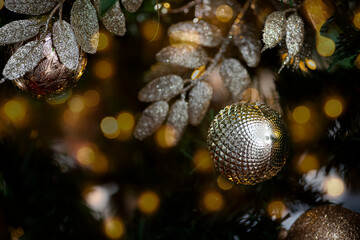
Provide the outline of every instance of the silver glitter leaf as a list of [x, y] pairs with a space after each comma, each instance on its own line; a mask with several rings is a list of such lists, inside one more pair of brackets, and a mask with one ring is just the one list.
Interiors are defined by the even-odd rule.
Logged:
[[212, 100], [213, 90], [209, 83], [205, 82], [200, 82], [192, 88], [189, 94], [189, 123], [194, 126], [196, 126], [200, 124], [206, 113], [210, 104], [211, 98]]
[[188, 42], [198, 44], [204, 46], [210, 47], [214, 47], [218, 46], [221, 42], [222, 38], [222, 33], [220, 29], [214, 25], [208, 23], [202, 20], [198, 21], [200, 22], [195, 23], [192, 21], [187, 21], [178, 23], [171, 26], [168, 30], [168, 35], [172, 42]]
[[76, 0], [73, 5], [71, 11], [71, 26], [73, 27], [77, 41], [78, 43], [85, 52], [93, 54], [96, 53], [99, 39], [99, 26], [96, 11], [92, 5], [89, 0]]
[[174, 141], [176, 145], [179, 140], [180, 140], [186, 127], [188, 123], [189, 116], [188, 111], [188, 104], [185, 100], [181, 99], [179, 99], [171, 106], [167, 120], [167, 125], [171, 126], [171, 129], [174, 130]]
[[225, 85], [228, 89], [231, 94], [233, 99], [237, 101], [241, 100], [242, 96], [242, 92], [250, 85], [251, 81], [250, 82], [250, 77], [246, 69], [237, 59], [230, 58], [228, 59], [224, 59], [221, 65], [220, 70], [220, 75]]
[[139, 121], [138, 122], [134, 131], [134, 137], [140, 140], [142, 140], [151, 135], [159, 128], [164, 121], [168, 112], [169, 108], [169, 106], [167, 102], [163, 101], [159, 101], [152, 104], [145, 109], [140, 117]]
[[[123, 36], [126, 32], [125, 16], [124, 15], [121, 9], [120, 4], [117, 0], [114, 5], [107, 11], [101, 19], [102, 22], [107, 30], [114, 34], [119, 36]], [[94, 0], [94, 5], [97, 11], [99, 16], [101, 12], [100, 9], [101, 0]]]
[[183, 88], [183, 79], [180, 77], [176, 75], [169, 75], [167, 76], [163, 76], [152, 81], [142, 89], [140, 91], [138, 95], [138, 99], [143, 102], [150, 102], [169, 99], [179, 94]]
[[35, 68], [40, 61], [42, 57], [43, 49], [43, 43], [36, 41], [31, 41], [18, 49], [10, 58], [4, 68], [3, 73], [4, 77], [10, 80], [13, 80], [23, 76], [27, 72]]
[[30, 19], [28, 20], [20, 20], [11, 22], [8, 24], [0, 28], [0, 45], [12, 44], [15, 43], [27, 40], [35, 36], [39, 31], [41, 24], [36, 20]]
[[295, 13], [290, 16], [287, 20], [286, 25], [286, 44], [288, 52], [288, 53], [284, 61], [280, 70], [279, 71], [287, 64], [290, 62], [291, 58], [295, 57], [296, 54], [299, 53], [302, 47], [304, 41], [305, 31], [304, 27], [304, 23], [302, 19], [299, 15]]
[[140, 7], [143, 1], [144, 0], [123, 0], [121, 1], [125, 9], [129, 12], [136, 12]]
[[255, 25], [251, 23], [247, 24], [243, 23], [241, 24], [236, 29], [235, 27], [235, 32], [233, 40], [234, 44], [236, 45], [240, 52], [248, 67], [255, 67], [259, 64], [261, 57], [261, 49], [262, 45], [260, 40], [259, 37], [258, 31]]
[[53, 42], [58, 55], [61, 62], [69, 69], [74, 70], [77, 68], [79, 61], [79, 49], [74, 32], [70, 24], [63, 20], [58, 20], [60, 21], [55, 22], [53, 28]]
[[175, 45], [168, 46], [164, 48], [156, 54], [156, 59], [160, 62], [167, 63], [188, 68], [197, 68], [204, 65], [208, 62], [208, 56], [205, 50], [201, 46], [197, 46], [190, 44], [173, 44]]
[[266, 19], [264, 28], [263, 33], [263, 42], [265, 45], [262, 50], [263, 52], [267, 49], [275, 47], [283, 38], [285, 34], [285, 28], [286, 22], [285, 13], [281, 11], [278, 11], [271, 13]]
[[40, 15], [48, 12], [53, 9], [58, 1], [59, 0], [6, 0], [5, 3], [5, 7], [10, 10], [14, 12], [22, 14], [35, 15]]

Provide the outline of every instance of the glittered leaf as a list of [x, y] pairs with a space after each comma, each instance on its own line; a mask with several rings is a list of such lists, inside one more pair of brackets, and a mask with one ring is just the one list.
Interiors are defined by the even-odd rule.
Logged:
[[39, 31], [41, 24], [36, 20], [28, 19], [30, 20], [20, 20], [11, 22], [8, 24], [0, 28], [0, 45], [12, 44], [15, 43], [27, 40], [35, 36]]
[[206, 82], [199, 82], [197, 85], [192, 88], [189, 94], [189, 123], [194, 126], [196, 126], [200, 124], [206, 113], [210, 104], [211, 98], [212, 100], [213, 91], [212, 87]]
[[10, 10], [14, 12], [22, 14], [35, 15], [40, 15], [48, 12], [54, 8], [56, 4], [60, 1], [56, 0], [6, 0], [5, 3], [5, 7]]
[[36, 41], [31, 41], [18, 49], [10, 58], [4, 68], [3, 73], [4, 77], [10, 80], [13, 80], [23, 76], [27, 72], [31, 70], [36, 67], [36, 66], [40, 61], [42, 57], [43, 49], [43, 43]]
[[175, 74], [176, 75], [182, 76], [188, 72], [189, 72], [189, 69], [182, 67], [176, 66], [178, 67], [173, 67], [171, 64], [159, 62], [156, 62], [156, 64], [152, 65], [150, 69], [150, 71], [146, 72], [144, 76], [144, 81], [147, 82], [148, 82], [156, 78], [158, 78], [162, 76]]
[[97, 9], [100, 16], [103, 16], [107, 11], [111, 9], [116, 2], [119, 2], [116, 0], [95, 0], [94, 3], [96, 5], [100, 8], [98, 9]]
[[162, 100], [166, 100], [179, 94], [183, 88], [183, 79], [180, 77], [176, 75], [167, 75], [169, 76], [164, 76], [153, 80], [139, 92], [138, 97], [140, 101], [145, 102], [150, 102]]
[[197, 68], [204, 65], [208, 62], [208, 56], [206, 52], [202, 47], [189, 44], [173, 44], [175, 45], [165, 47], [161, 51], [156, 54], [156, 57], [159, 62], [167, 63], [188, 68]]
[[261, 51], [262, 45], [260, 40], [260, 36], [256, 27], [252, 22], [248, 22], [250, 23], [241, 23], [235, 30], [233, 41], [239, 50], [243, 58], [249, 67], [255, 67], [259, 64], [261, 56]]
[[280, 11], [277, 11], [272, 13], [266, 18], [265, 24], [263, 32], [263, 42], [265, 45], [262, 50], [263, 51], [267, 50], [266, 49], [275, 47], [283, 38], [285, 34], [285, 28], [286, 22], [285, 13]]
[[121, 10], [120, 3], [116, 0], [112, 6], [103, 14], [102, 13], [100, 9], [100, 2], [101, 4], [105, 1], [103, 0], [94, 0], [94, 5], [98, 13], [101, 17], [100, 18], [107, 30], [116, 35], [123, 36], [126, 32], [125, 21], [125, 17]]
[[78, 43], [85, 52], [93, 54], [96, 53], [99, 39], [99, 28], [97, 16], [95, 8], [92, 5], [89, 0], [76, 0], [73, 5], [71, 11], [71, 26], [73, 27], [77, 41]]
[[251, 83], [249, 74], [248, 73], [246, 69], [237, 59], [230, 58], [228, 59], [224, 59], [221, 65], [220, 70], [220, 74], [223, 81], [225, 85], [228, 89], [232, 96], [234, 100], [238, 101], [241, 100], [243, 90]]
[[144, 0], [123, 0], [121, 1], [124, 6], [125, 9], [129, 12], [136, 12], [140, 7], [143, 1]]
[[198, 44], [203, 46], [212, 47], [218, 46], [221, 42], [222, 38], [222, 34], [220, 29], [214, 25], [208, 23], [202, 20], [198, 21], [200, 22], [195, 23], [192, 21], [187, 21], [178, 23], [171, 26], [168, 31], [168, 35], [172, 43], [187, 42]]
[[171, 106], [167, 120], [167, 125], [171, 126], [171, 128], [174, 132], [174, 143], [177, 144], [183, 134], [184, 131], [188, 123], [189, 116], [188, 109], [188, 104], [185, 100], [181, 99], [179, 99]]
[[56, 50], [61, 62], [69, 69], [74, 70], [77, 68], [79, 60], [79, 49], [74, 32], [70, 24], [63, 20], [60, 20], [54, 23], [53, 30], [53, 42]]
[[142, 140], [154, 133], [161, 125], [164, 121], [168, 112], [169, 106], [167, 102], [163, 101], [159, 101], [152, 104], [145, 109], [140, 117], [139, 121], [138, 122], [134, 131], [134, 135], [136, 139]]

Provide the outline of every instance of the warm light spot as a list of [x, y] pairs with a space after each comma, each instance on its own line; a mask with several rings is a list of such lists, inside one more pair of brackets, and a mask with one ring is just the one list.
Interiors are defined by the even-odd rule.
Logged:
[[90, 43], [92, 46], [92, 48], [97, 49], [98, 44], [99, 40], [99, 32], [95, 32], [97, 33], [92, 34], [90, 38]]
[[77, 159], [80, 164], [87, 166], [87, 165], [91, 165], [95, 159], [95, 154], [94, 150], [90, 147], [88, 146], [84, 146], [79, 149], [77, 153]]
[[176, 145], [176, 131], [172, 126], [168, 125], [163, 125], [157, 130], [155, 134], [155, 138], [156, 144], [160, 147], [164, 148], [168, 148], [172, 147]]
[[299, 106], [295, 108], [292, 114], [292, 115], [294, 119], [297, 123], [303, 124], [309, 121], [310, 119], [310, 111], [307, 107], [303, 106]]
[[3, 8], [4, 4], [4, 0], [0, 0], [0, 10]]
[[99, 35], [99, 42], [97, 48], [97, 50], [101, 51], [102, 50], [106, 50], [104, 49], [108, 48], [109, 44], [109, 38], [107, 34], [102, 32], [100, 32]]
[[292, 138], [294, 142], [298, 142], [304, 140], [305, 136], [305, 130], [303, 126], [304, 125], [295, 124], [293, 125], [292, 125], [290, 129]]
[[30, 137], [31, 139], [35, 139], [38, 138], [39, 134], [39, 132], [37, 130], [33, 129], [30, 133]]
[[119, 134], [119, 129], [117, 120], [113, 117], [106, 117], [102, 119], [100, 126], [102, 131], [105, 136], [106, 137], [110, 139], [116, 138]]
[[152, 19], [150, 19], [145, 21], [141, 24], [140, 30], [141, 28], [141, 33], [145, 40], [148, 41], [156, 41], [160, 40], [163, 35], [163, 28], [159, 21]]
[[119, 126], [120, 130], [127, 131], [132, 130], [133, 126], [134, 128], [135, 121], [134, 117], [131, 113], [127, 112], [123, 112], [118, 115], [117, 119]]
[[77, 95], [74, 95], [70, 100], [68, 103], [69, 108], [72, 112], [76, 113], [80, 113], [84, 108], [84, 100], [81, 96]]
[[326, 1], [320, 0], [305, 0], [302, 5], [303, 5], [304, 14], [307, 19], [318, 32], [320, 31], [322, 26], [333, 13], [334, 11], [334, 5], [329, 4], [328, 5]]
[[66, 109], [64, 112], [63, 116], [65, 123], [71, 126], [75, 126], [77, 122], [79, 119], [79, 114], [73, 112], [69, 109]]
[[22, 227], [16, 227], [18, 228], [10, 227], [9, 226], [9, 231], [11, 236], [11, 240], [18, 240], [22, 238], [24, 234], [24, 231]]
[[260, 101], [260, 94], [258, 90], [254, 88], [248, 88], [244, 90], [243, 95], [243, 100], [256, 101], [254, 102], [259, 101]]
[[306, 66], [311, 70], [315, 70], [316, 68], [316, 64], [313, 60], [309, 59], [306, 58]]
[[200, 77], [204, 74], [205, 70], [205, 66], [203, 65], [199, 67], [200, 68], [195, 69], [191, 76], [191, 79], [194, 80]]
[[360, 10], [359, 12], [355, 14], [353, 21], [354, 24], [356, 28], [360, 29]]
[[84, 197], [87, 204], [90, 208], [96, 211], [101, 211], [105, 209], [108, 203], [109, 199], [109, 194], [106, 188], [99, 186], [92, 186], [94, 187], [89, 187], [84, 190]]
[[172, 6], [169, 5], [171, 4], [167, 2], [165, 3], [163, 3], [163, 7], [167, 9], [168, 9]]
[[151, 191], [147, 191], [143, 193], [142, 193], [139, 198], [138, 201], [138, 206], [140, 211], [146, 214], [151, 214], [155, 212], [158, 208], [160, 203], [160, 199], [158, 195], [155, 192]]
[[203, 148], [199, 149], [195, 152], [193, 159], [195, 166], [196, 169], [201, 172], [208, 172], [212, 171], [213, 163], [211, 159], [211, 157], [207, 149]]
[[321, 34], [317, 34], [316, 44], [316, 48], [319, 54], [324, 57], [328, 57], [332, 55], [335, 51], [336, 45], [335, 47], [335, 43], [332, 39], [319, 35]]
[[94, 67], [95, 75], [101, 79], [106, 79], [111, 78], [114, 74], [114, 68], [111, 62], [110, 62], [106, 60], [101, 60], [97, 62], [96, 62]]
[[122, 221], [118, 218], [110, 218], [106, 220], [105, 219], [105, 224], [104, 226], [106, 235], [110, 238], [113, 239], [117, 239], [123, 236], [125, 231], [125, 227]]
[[224, 203], [224, 200], [222, 194], [216, 191], [210, 191], [206, 193], [203, 198], [203, 204], [207, 211], [215, 211], [219, 210], [223, 207]]
[[99, 104], [100, 100], [100, 96], [98, 92], [95, 90], [89, 90], [85, 92], [84, 97], [84, 101], [86, 106], [91, 107], [95, 107]]
[[306, 154], [306, 155], [301, 156], [298, 161], [297, 166], [298, 171], [302, 174], [306, 173], [312, 170], [318, 170], [319, 168], [319, 162], [316, 156], [310, 154]]
[[324, 182], [324, 189], [327, 195], [331, 196], [332, 197], [337, 197], [341, 196], [344, 192], [345, 191], [345, 187], [344, 183], [342, 179], [338, 177], [328, 177]]
[[109, 162], [105, 155], [102, 155], [104, 154], [98, 152], [97, 154], [96, 152], [95, 160], [91, 163], [91, 167], [92, 171], [99, 174], [106, 173], [109, 167]]
[[279, 201], [274, 201], [270, 203], [268, 207], [268, 213], [270, 216], [276, 218], [274, 219], [279, 219], [285, 216], [286, 211], [286, 207], [283, 202]]
[[331, 99], [327, 101], [325, 105], [324, 110], [327, 116], [331, 117], [332, 118], [338, 117], [342, 113], [343, 109], [342, 104], [339, 100], [333, 99]]
[[307, 72], [308, 72], [308, 70], [306, 66], [305, 65], [304, 61], [302, 60], [300, 60], [299, 63], [299, 67], [302, 71]]
[[355, 63], [357, 68], [360, 69], [360, 54], [358, 54], [356, 58]]
[[223, 4], [219, 6], [218, 6], [215, 13], [218, 20], [222, 22], [226, 22], [230, 21], [233, 17], [233, 12], [232, 8], [229, 5]]
[[57, 105], [65, 103], [71, 96], [72, 94], [72, 90], [70, 89], [66, 91], [61, 94], [49, 97], [46, 100], [47, 102], [52, 105]]
[[3, 110], [7, 118], [13, 122], [15, 122], [15, 123], [23, 121], [26, 115], [27, 108], [25, 104], [17, 100], [10, 100], [4, 105]]
[[282, 62], [284, 62], [288, 54], [289, 53], [283, 53], [283, 55], [282, 53], [280, 57]]
[[230, 181], [221, 175], [219, 175], [217, 179], [217, 183], [219, 187], [220, 188], [224, 190], [228, 190], [232, 188], [234, 185], [234, 183]]

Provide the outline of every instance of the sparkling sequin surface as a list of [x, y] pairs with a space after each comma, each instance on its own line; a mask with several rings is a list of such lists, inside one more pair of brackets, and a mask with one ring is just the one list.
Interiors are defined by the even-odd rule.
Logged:
[[17, 13], [33, 15], [38, 15], [46, 13], [50, 11], [59, 1], [57, 0], [6, 0], [5, 3], [5, 7], [10, 10]]
[[314, 208], [307, 211], [298, 218], [292, 226], [288, 233], [288, 240], [302, 240], [306, 239], [329, 240], [360, 240], [360, 214], [340, 206], [332, 205], [323, 205]]
[[14, 21], [0, 28], [0, 45], [4, 45], [16, 43], [18, 42], [27, 40], [35, 36], [39, 31], [41, 24], [36, 20], [30, 19], [28, 20], [22, 20]]
[[254, 185], [275, 176], [281, 169], [284, 165], [289, 152], [290, 143], [287, 129], [280, 115], [274, 110], [267, 105], [246, 101], [231, 105], [221, 110], [210, 125], [207, 141], [209, 149], [217, 171], [226, 178], [237, 183], [248, 185]]
[[[122, 36], [126, 33], [126, 28], [125, 17], [121, 9], [120, 3], [117, 0], [114, 5], [102, 16], [101, 20], [107, 30], [115, 34], [115, 35]], [[98, 13], [99, 16], [100, 14], [100, 5], [101, 1], [99, 0], [94, 0], [94, 5]]]
[[172, 105], [170, 109], [169, 114], [167, 121], [167, 124], [170, 125], [175, 132], [174, 139], [175, 137], [175, 143], [177, 143], [180, 139], [188, 123], [189, 114], [188, 113], [188, 104], [185, 100], [181, 99], [179, 99]]
[[265, 45], [262, 50], [263, 51], [269, 48], [273, 48], [274, 47], [282, 40], [285, 35], [286, 30], [285, 29], [286, 22], [285, 13], [280, 11], [278, 11], [271, 13], [267, 18], [265, 24], [263, 32], [263, 42]]
[[189, 123], [194, 126], [196, 126], [200, 124], [206, 113], [210, 104], [213, 94], [213, 90], [209, 83], [205, 82], [199, 82], [197, 85], [192, 88], [189, 94]]
[[136, 12], [140, 7], [143, 1], [144, 0], [123, 0], [121, 1], [127, 11], [132, 12]]

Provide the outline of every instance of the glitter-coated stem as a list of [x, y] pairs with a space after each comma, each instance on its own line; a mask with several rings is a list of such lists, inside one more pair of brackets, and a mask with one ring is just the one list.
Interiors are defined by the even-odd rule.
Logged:
[[62, 11], [62, 5], [63, 7], [64, 0], [61, 1], [61, 2], [57, 4], [51, 12], [47, 20], [45, 29], [44, 34], [45, 32], [43, 39], [41, 39], [41, 41], [44, 40], [47, 34], [49, 27], [49, 26], [51, 19], [55, 14], [58, 9], [61, 8]]

